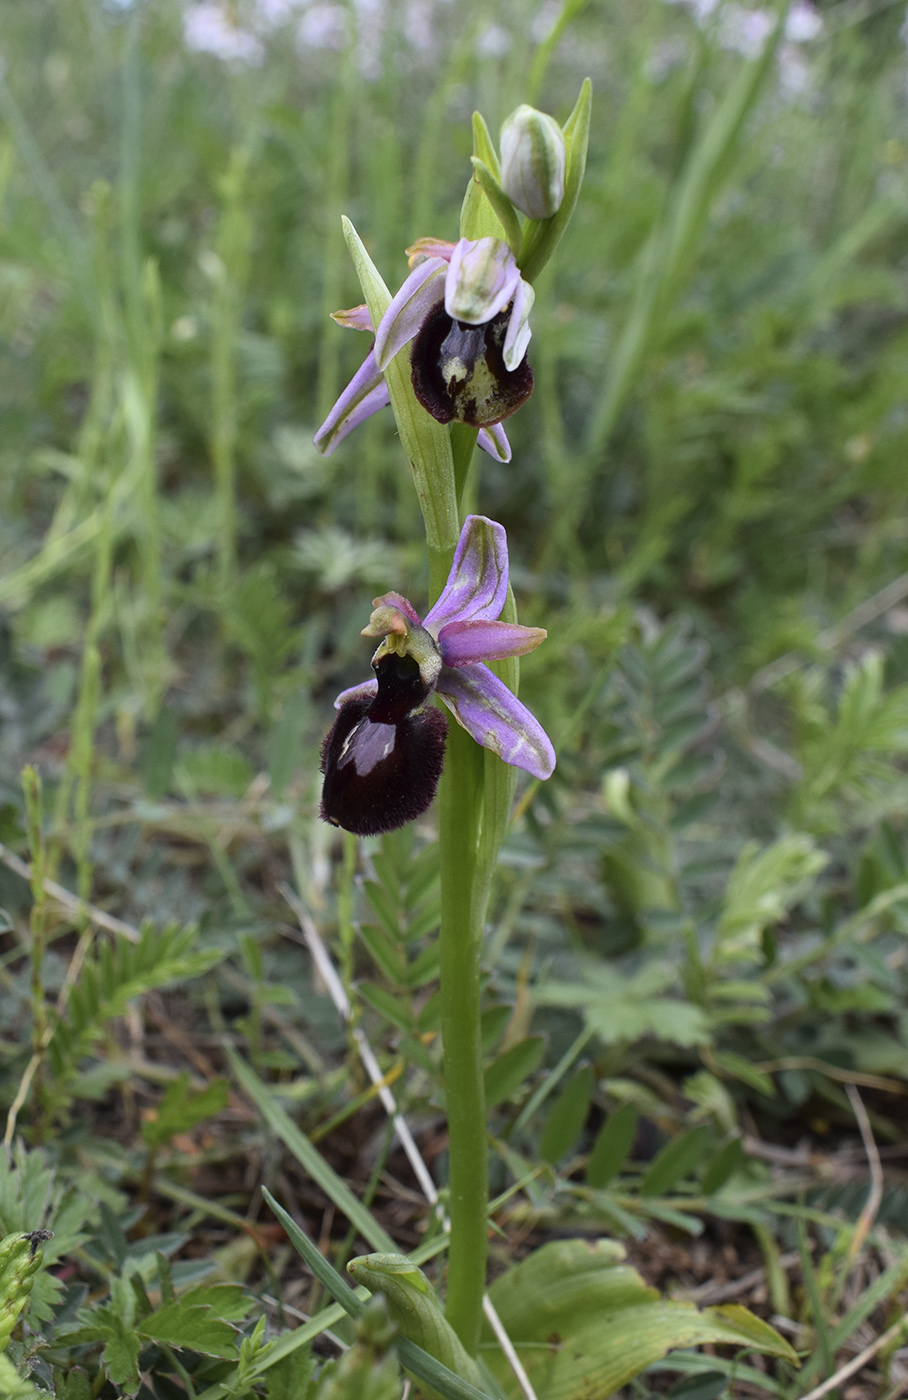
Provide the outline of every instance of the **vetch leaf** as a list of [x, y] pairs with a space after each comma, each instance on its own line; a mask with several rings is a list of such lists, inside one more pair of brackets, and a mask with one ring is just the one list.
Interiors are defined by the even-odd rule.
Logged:
[[690, 1173], [702, 1158], [703, 1153], [712, 1136], [712, 1130], [704, 1124], [673, 1140], [659, 1152], [643, 1179], [640, 1188], [641, 1195], [652, 1196], [664, 1194]]
[[597, 1189], [602, 1188], [620, 1172], [630, 1154], [636, 1133], [638, 1118], [637, 1107], [632, 1103], [625, 1103], [610, 1114], [597, 1136], [586, 1169], [587, 1184]]
[[[533, 1036], [515, 1044], [496, 1058], [485, 1070], [485, 1093], [487, 1109], [493, 1108], [510, 1097], [538, 1067], [544, 1053], [545, 1041], [542, 1036]], [[511, 1008], [504, 1008], [509, 1014]]]
[[586, 1065], [576, 1072], [566, 1083], [550, 1108], [541, 1137], [539, 1152], [541, 1158], [554, 1164], [566, 1157], [576, 1144], [585, 1123], [595, 1084], [594, 1076], [590, 1067]]

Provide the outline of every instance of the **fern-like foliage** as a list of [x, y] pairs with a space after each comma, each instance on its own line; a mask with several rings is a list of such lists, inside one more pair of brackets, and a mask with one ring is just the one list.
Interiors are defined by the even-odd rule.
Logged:
[[201, 975], [223, 958], [223, 953], [218, 949], [193, 950], [192, 945], [197, 936], [196, 928], [170, 925], [161, 930], [146, 922], [136, 943], [121, 935], [100, 944], [94, 956], [85, 960], [78, 983], [73, 986], [65, 1014], [55, 1025], [47, 1053], [58, 1092], [73, 1075], [82, 1059], [90, 1053], [110, 1022], [123, 1014], [132, 1000], [152, 990]]

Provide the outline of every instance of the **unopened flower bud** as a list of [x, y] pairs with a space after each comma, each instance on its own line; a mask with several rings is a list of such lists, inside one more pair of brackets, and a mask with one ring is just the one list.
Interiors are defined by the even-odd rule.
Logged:
[[549, 218], [558, 211], [564, 198], [566, 151], [564, 135], [554, 118], [522, 103], [504, 122], [501, 133], [501, 151], [502, 187], [514, 205], [533, 219]]

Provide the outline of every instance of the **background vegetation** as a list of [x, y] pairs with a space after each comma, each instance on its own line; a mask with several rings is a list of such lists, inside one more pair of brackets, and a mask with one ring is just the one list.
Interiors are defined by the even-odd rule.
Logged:
[[[0, 842], [0, 1093], [8, 1153], [0, 1156], [0, 1230], [55, 1230], [12, 1360], [60, 1396], [300, 1395], [309, 1369], [299, 1317], [318, 1311], [319, 1293], [259, 1193], [269, 1186], [339, 1267], [370, 1238], [341, 1190], [348, 1181], [401, 1249], [423, 1240], [431, 1213], [360, 1059], [367, 1041], [440, 1186], [446, 1149], [434, 993], [437, 893], [431, 821], [360, 847], [317, 821], [319, 747], [337, 690], [362, 678], [368, 655], [359, 636], [374, 593], [394, 586], [418, 602], [427, 587], [417, 505], [386, 413], [321, 460], [310, 439], [364, 349], [327, 317], [360, 299], [338, 229], [347, 212], [392, 286], [416, 236], [455, 237], [476, 106], [492, 127], [526, 99], [564, 119], [588, 74], [595, 101], [587, 185], [556, 266], [540, 283], [531, 352], [538, 390], [510, 426], [514, 462], [474, 466], [473, 505], [507, 526], [521, 617], [550, 635], [523, 667], [522, 693], [560, 747], [555, 777], [521, 792], [490, 918], [486, 994], [499, 1263], [554, 1233], [622, 1238], [648, 1281], [703, 1301], [744, 1300], [786, 1332], [806, 1366], [684, 1353], [635, 1382], [635, 1393], [805, 1395], [869, 1346], [849, 1396], [903, 1395], [908, 1379], [900, 1329], [908, 1277], [908, 970], [908, 498], [906, 492], [908, 337], [908, 122], [903, 6], [846, 1], [791, 9], [780, 45], [759, 55], [773, 16], [731, 3], [431, 3], [7, 1], [0, 14]], [[259, 1349], [281, 1334], [297, 1340], [258, 1371]], [[202, 1330], [174, 1326], [174, 1288]], [[341, 979], [327, 995], [326, 955]]]

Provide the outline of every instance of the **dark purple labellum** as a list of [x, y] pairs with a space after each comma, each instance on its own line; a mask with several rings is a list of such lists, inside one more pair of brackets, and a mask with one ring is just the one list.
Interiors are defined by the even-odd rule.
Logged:
[[322, 819], [358, 835], [374, 835], [395, 829], [421, 815], [432, 802], [442, 770], [447, 732], [447, 721], [438, 709], [426, 704], [429, 692], [412, 657], [384, 656], [376, 668], [379, 686], [376, 697], [345, 702], [322, 746], [321, 769], [324, 775], [321, 810]]
[[501, 313], [485, 324], [472, 326], [451, 320], [440, 303], [427, 318], [414, 341], [411, 357], [411, 375], [414, 391], [421, 405], [439, 422], [459, 421], [475, 427], [492, 426], [516, 412], [529, 397], [533, 389], [533, 375], [525, 357], [515, 371], [506, 369], [502, 351], [508, 324], [508, 311]]

